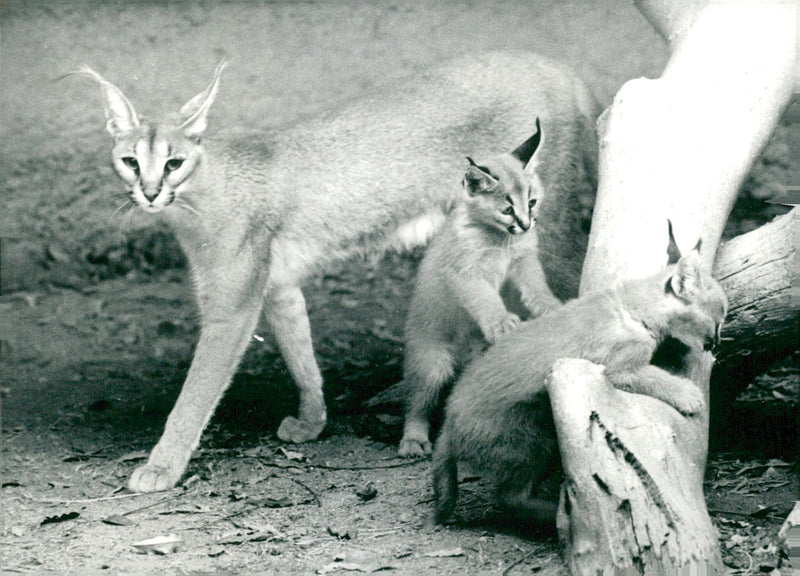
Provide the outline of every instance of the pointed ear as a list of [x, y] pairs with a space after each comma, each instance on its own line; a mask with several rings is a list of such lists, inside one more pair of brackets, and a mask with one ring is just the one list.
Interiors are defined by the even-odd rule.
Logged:
[[115, 138], [120, 136], [139, 126], [140, 122], [133, 106], [120, 89], [106, 80], [99, 74], [87, 66], [83, 67], [65, 76], [78, 75], [89, 77], [98, 83], [101, 87], [105, 114], [107, 120], [106, 127], [107, 131]]
[[463, 185], [468, 194], [472, 196], [483, 193], [492, 188], [497, 184], [497, 180], [493, 177], [488, 169], [482, 166], [477, 165], [470, 157], [466, 157], [470, 165], [465, 173], [463, 181]]
[[513, 156], [520, 160], [524, 168], [528, 165], [535, 152], [540, 148], [543, 138], [543, 132], [542, 132], [539, 118], [537, 116], [536, 123], [536, 132], [527, 140], [512, 152]]
[[677, 296], [684, 299], [689, 299], [698, 293], [701, 289], [702, 278], [701, 271], [702, 263], [698, 252], [695, 250], [680, 258], [670, 281], [670, 286], [673, 293]]
[[207, 125], [207, 115], [209, 110], [215, 99], [221, 74], [227, 65], [227, 61], [223, 60], [216, 67], [212, 80], [203, 92], [196, 95], [183, 106], [180, 110], [180, 116], [184, 119], [180, 126], [187, 136], [201, 136]]

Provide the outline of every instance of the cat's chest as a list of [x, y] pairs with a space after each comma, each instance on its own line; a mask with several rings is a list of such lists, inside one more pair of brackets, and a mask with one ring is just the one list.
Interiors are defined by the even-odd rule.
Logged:
[[483, 249], [477, 266], [482, 277], [486, 279], [489, 283], [498, 288], [506, 278], [512, 258], [512, 251], [506, 246], [488, 246]]

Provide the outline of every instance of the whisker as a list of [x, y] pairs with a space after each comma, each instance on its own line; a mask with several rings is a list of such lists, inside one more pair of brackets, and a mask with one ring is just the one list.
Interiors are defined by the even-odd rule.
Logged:
[[125, 213], [122, 218], [122, 221], [120, 231], [123, 236], [131, 230], [131, 222], [134, 214], [138, 212], [134, 203], [132, 201], [129, 205], [129, 209]]
[[133, 204], [131, 200], [127, 199], [110, 215], [109, 220], [109, 224], [119, 212], [130, 205], [132, 206]]
[[201, 219], [202, 219], [202, 215], [192, 203], [187, 199], [181, 197], [177, 197], [175, 202], [177, 206], [184, 209], [188, 212], [192, 214]]

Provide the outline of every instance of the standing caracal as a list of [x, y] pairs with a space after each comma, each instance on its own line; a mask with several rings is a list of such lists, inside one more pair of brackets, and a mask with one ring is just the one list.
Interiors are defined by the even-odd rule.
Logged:
[[[397, 453], [402, 456], [421, 456], [430, 454], [432, 446], [429, 436], [431, 417], [459, 369], [484, 348], [520, 325], [520, 316], [507, 309], [502, 293], [504, 286], [513, 286], [528, 317], [537, 315], [545, 302], [550, 309], [561, 304], [550, 292], [541, 269], [533, 268], [538, 264], [535, 226], [538, 200], [544, 193], [537, 173], [539, 165], [537, 152], [544, 147], [543, 129], [537, 119], [537, 132], [512, 152], [495, 155], [475, 162], [471, 158], [463, 179], [464, 192], [441, 228], [432, 239], [418, 270], [405, 331], [404, 383], [408, 395], [403, 436]], [[516, 275], [520, 262], [524, 262], [525, 276]]]
[[579, 212], [578, 193], [592, 189], [596, 159], [595, 121], [598, 110], [589, 92], [569, 69], [535, 54], [492, 53], [462, 58], [425, 73], [392, 90], [377, 93], [318, 118], [290, 125], [273, 133], [225, 133], [203, 140], [209, 110], [217, 94], [224, 64], [219, 65], [210, 84], [174, 114], [159, 122], [143, 122], [123, 92], [88, 67], [78, 71], [101, 85], [107, 129], [115, 141], [112, 154], [115, 170], [126, 184], [131, 203], [169, 223], [189, 262], [201, 315], [201, 333], [185, 383], [158, 442], [146, 463], [134, 471], [129, 483], [131, 490], [146, 492], [169, 489], [180, 479], [207, 423], [233, 375], [255, 329], [262, 309], [300, 394], [298, 417], [286, 416], [277, 433], [284, 441], [301, 442], [315, 439], [325, 427], [326, 412], [320, 371], [316, 362], [301, 283], [333, 261], [364, 253], [414, 246], [427, 240], [459, 193], [457, 174], [464, 153], [506, 149], [524, 138], [538, 116], [548, 128], [548, 149], [542, 151], [541, 181], [549, 194], [540, 200], [540, 218], [554, 224], [539, 227], [540, 242], [547, 251], [542, 263], [555, 296], [577, 291], [568, 278], [579, 273], [586, 236], [572, 230], [571, 214]]

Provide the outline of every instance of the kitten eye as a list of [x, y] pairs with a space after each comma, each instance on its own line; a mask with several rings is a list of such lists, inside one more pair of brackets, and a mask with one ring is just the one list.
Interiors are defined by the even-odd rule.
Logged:
[[529, 208], [534, 208], [537, 202], [537, 199], [533, 198], [534, 199], [530, 199], [529, 204]]
[[514, 214], [514, 210], [513, 206], [509, 206], [500, 212], [503, 214], [506, 215], [512, 215]]
[[133, 157], [124, 157], [120, 159], [127, 167], [133, 171], [138, 173], [139, 169], [139, 165], [137, 160]]
[[165, 171], [170, 172], [174, 171], [180, 168], [184, 162], [184, 158], [170, 158], [165, 164]]

